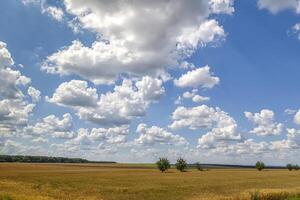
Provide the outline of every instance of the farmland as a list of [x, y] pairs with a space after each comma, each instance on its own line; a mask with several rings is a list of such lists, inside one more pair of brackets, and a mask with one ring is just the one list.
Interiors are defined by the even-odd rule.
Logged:
[[294, 193], [300, 191], [300, 172], [284, 170], [272, 170], [268, 169], [261, 172], [251, 169], [213, 169], [201, 172], [194, 169], [190, 169], [186, 172], [181, 173], [172, 168], [166, 173], [162, 173], [155, 169], [153, 165], [121, 164], [41, 164], [19, 163], [2, 163], [0, 166], [0, 199], [33, 200], [66, 199], [86, 199], [123, 200], [127, 199], [136, 200], [140, 199], [151, 200], [155, 200], [159, 199], [170, 200], [188, 199], [192, 200], [211, 199], [249, 199], [250, 192], [258, 191], [271, 193], [286, 192]]

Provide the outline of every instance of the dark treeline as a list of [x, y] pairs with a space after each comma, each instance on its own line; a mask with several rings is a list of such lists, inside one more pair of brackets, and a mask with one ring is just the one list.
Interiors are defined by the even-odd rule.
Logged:
[[90, 161], [85, 159], [77, 158], [56, 157], [43, 156], [39, 156], [15, 155], [0, 155], [0, 162], [18, 162], [37, 163], [114, 163], [116, 162], [104, 161]]

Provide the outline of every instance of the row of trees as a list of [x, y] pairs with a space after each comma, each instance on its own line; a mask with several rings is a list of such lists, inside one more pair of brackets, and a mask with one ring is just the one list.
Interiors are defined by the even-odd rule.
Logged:
[[14, 155], [0, 155], [0, 162], [18, 162], [37, 163], [114, 163], [112, 162], [98, 162], [90, 161], [85, 159], [77, 158], [56, 157], [40, 156], [32, 156]]
[[286, 168], [290, 171], [294, 170], [298, 171], [300, 168], [297, 164], [295, 165], [291, 164], [287, 164]]
[[[159, 158], [159, 159], [156, 163], [157, 167], [161, 172], [165, 172], [166, 171], [170, 168], [171, 168], [171, 165], [168, 159], [166, 158]], [[176, 169], [181, 172], [183, 172], [188, 168], [188, 164], [187, 163], [183, 158], [179, 158], [175, 164]], [[199, 171], [203, 171], [203, 169], [201, 165], [197, 162], [195, 165], [195, 166]]]
[[[159, 159], [156, 163], [158, 169], [162, 172], [164, 172], [171, 168], [171, 165], [168, 159], [166, 158], [159, 158]], [[179, 158], [175, 164], [175, 166], [178, 171], [183, 172], [188, 168], [188, 164], [187, 163], [183, 158]], [[264, 170], [266, 166], [265, 166], [264, 162], [260, 161], [257, 161], [255, 165], [256, 169], [260, 171]], [[299, 170], [299, 166], [297, 165], [287, 164], [286, 168], [290, 171], [293, 170]], [[198, 171], [203, 171], [203, 169], [201, 165], [197, 162], [195, 165], [196, 169], [200, 170]]]
[[[298, 171], [300, 168], [297, 164], [295, 165], [291, 164], [287, 164], [286, 167], [289, 171], [296, 170], [294, 171]], [[259, 161], [256, 163], [256, 168], [260, 171], [264, 169], [265, 168], [265, 164], [263, 162]]]

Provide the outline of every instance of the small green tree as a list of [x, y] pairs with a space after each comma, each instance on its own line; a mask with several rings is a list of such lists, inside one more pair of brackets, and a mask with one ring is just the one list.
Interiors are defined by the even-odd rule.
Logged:
[[179, 170], [181, 172], [185, 171], [186, 167], [187, 169], [187, 164], [185, 160], [183, 158], [179, 158], [176, 163], [175, 165], [177, 170]]
[[289, 171], [292, 171], [293, 169], [294, 168], [292, 164], [287, 164], [286, 167]]
[[297, 164], [293, 166], [293, 169], [297, 171], [299, 170], [299, 164], [298, 166]]
[[166, 158], [159, 158], [159, 159], [156, 163], [157, 167], [161, 172], [165, 172], [167, 170], [171, 167], [169, 160]]
[[261, 171], [265, 168], [265, 164], [263, 162], [259, 161], [257, 161], [256, 165], [255, 165], [257, 170]]
[[195, 166], [197, 170], [202, 171], [203, 171], [203, 169], [200, 163], [198, 162], [194, 164], [196, 165]]

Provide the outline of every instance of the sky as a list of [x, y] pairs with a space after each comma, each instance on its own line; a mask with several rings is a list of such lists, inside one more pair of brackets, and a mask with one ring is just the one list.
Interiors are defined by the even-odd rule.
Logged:
[[300, 0], [189, 0], [185, 1], [175, 0], [150, 1], [142, 0], [84, 0], [2, 0], [0, 7], [0, 154], [14, 154], [77, 157], [95, 160], [144, 163], [156, 161], [160, 157], [166, 157], [173, 162], [181, 156], [189, 162], [233, 164], [252, 164], [261, 159], [268, 165], [297, 164], [300, 158], [300, 81], [298, 77], [300, 72]]

